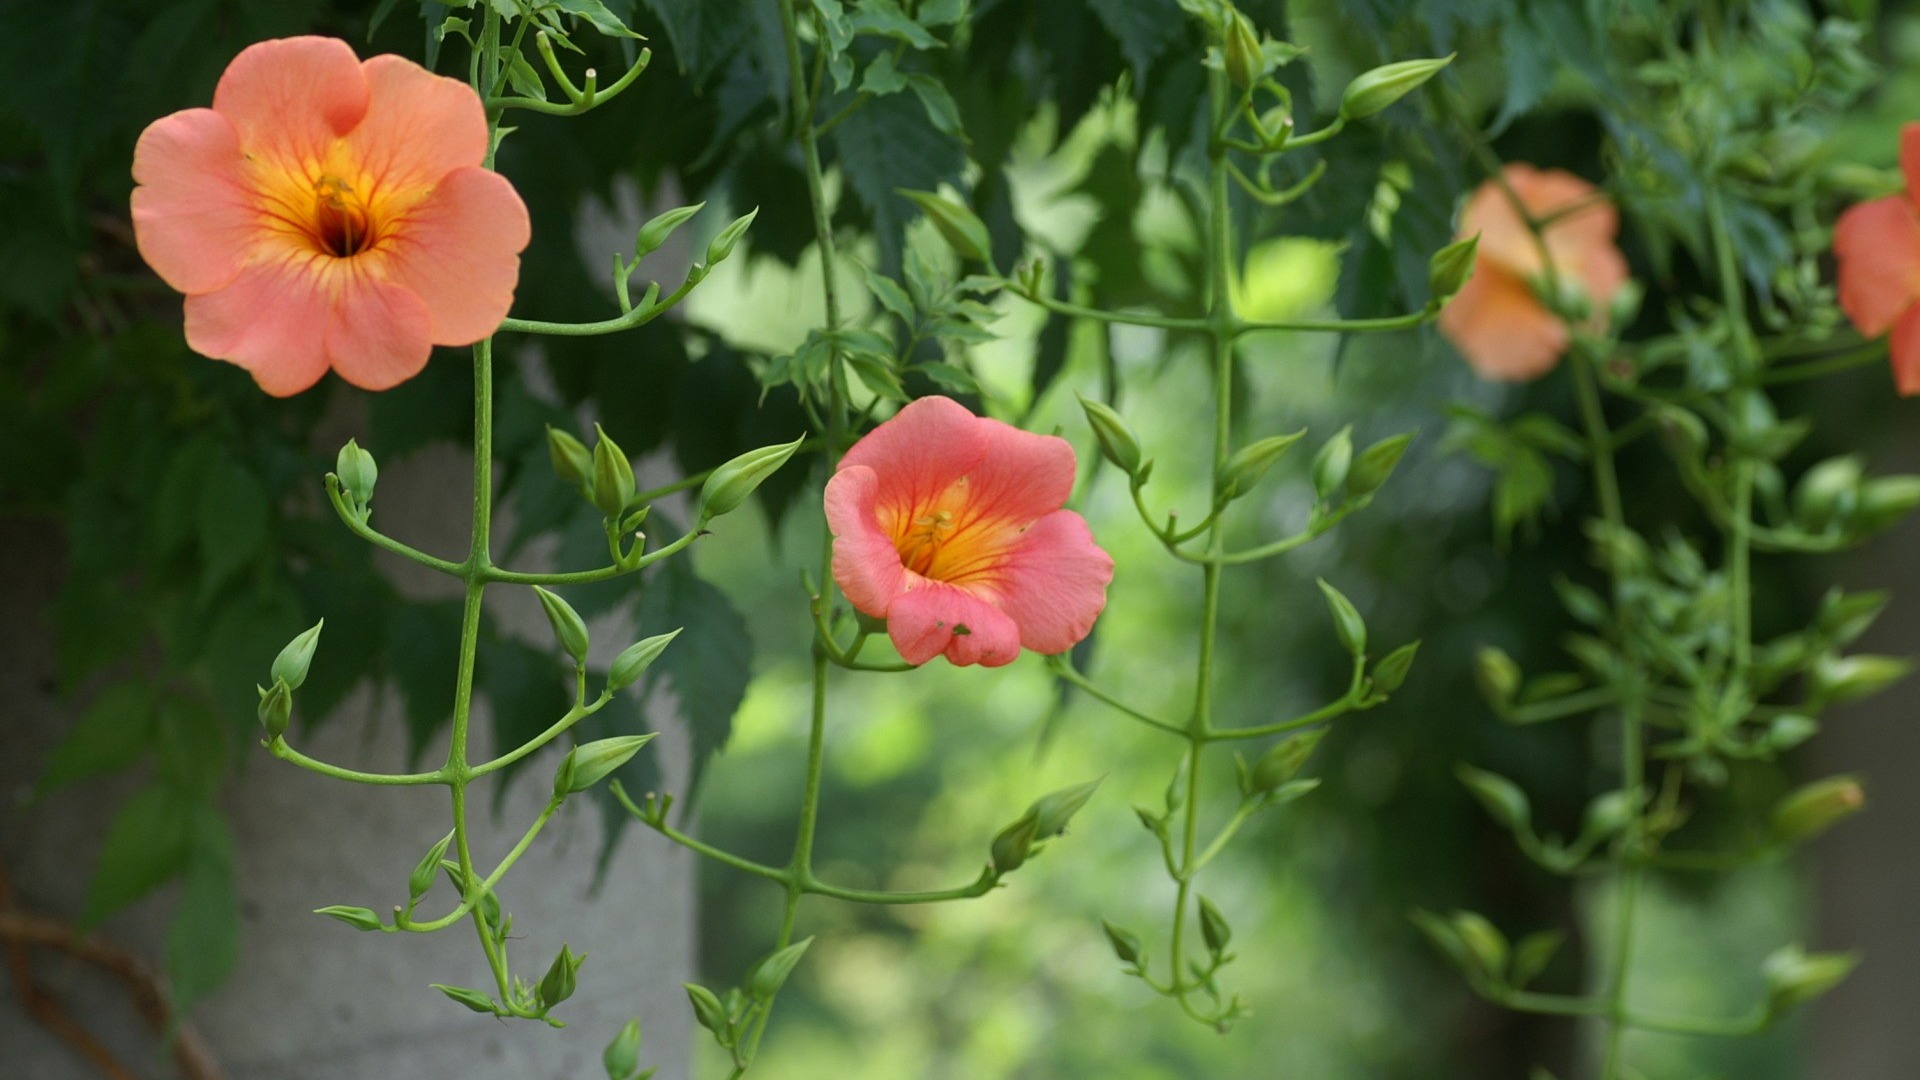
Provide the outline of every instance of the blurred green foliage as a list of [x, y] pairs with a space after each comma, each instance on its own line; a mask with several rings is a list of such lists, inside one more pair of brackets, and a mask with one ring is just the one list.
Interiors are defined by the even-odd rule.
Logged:
[[[1578, 474], [1541, 464], [1526, 488], [1545, 515], [1536, 543], [1514, 543], [1487, 520], [1492, 477], [1437, 450], [1445, 400], [1501, 415], [1571, 415], [1563, 383], [1501, 392], [1473, 382], [1435, 336], [1410, 332], [1377, 341], [1267, 338], [1241, 357], [1249, 417], [1262, 430], [1354, 423], [1361, 444], [1412, 427], [1423, 431], [1392, 492], [1341, 534], [1229, 595], [1223, 666], [1237, 675], [1223, 723], [1254, 723], [1336, 693], [1345, 677], [1311, 578], [1337, 575], [1382, 640], [1425, 642], [1414, 676], [1390, 706], [1336, 729], [1321, 752], [1327, 785], [1295, 813], [1256, 826], [1215, 887], [1239, 908], [1256, 1019], [1225, 1040], [1185, 1025], [1117, 974], [1097, 919], [1165, 905], [1127, 805], [1158, 794], [1143, 735], [1059, 690], [1031, 657], [1003, 675], [941, 669], [842, 692], [834, 719], [822, 864], [847, 885], [919, 887], [973, 871], [993, 831], [1040, 789], [1113, 774], [1061, 851], [985, 902], [938, 910], [839, 908], [800, 972], [761, 1072], [777, 1077], [1297, 1075], [1319, 1077], [1521, 1076], [1529, 1063], [1575, 1061], [1576, 1032], [1479, 1006], [1430, 956], [1404, 915], [1413, 906], [1474, 908], [1511, 925], [1577, 930], [1587, 922], [1573, 892], [1520, 859], [1453, 779], [1465, 759], [1521, 780], [1544, 819], [1574, 821], [1595, 783], [1584, 731], [1504, 729], [1478, 704], [1469, 675], [1476, 646], [1501, 644], [1530, 669], [1548, 665], [1562, 614], [1549, 582], [1582, 563]], [[399, 689], [416, 756], [445, 722], [458, 608], [403, 599], [370, 552], [333, 523], [317, 490], [340, 432], [354, 429], [385, 464], [470, 433], [466, 364], [444, 356], [402, 389], [372, 397], [336, 383], [288, 402], [264, 399], [240, 371], [191, 356], [180, 341], [178, 300], [142, 269], [125, 216], [132, 140], [158, 114], [206, 103], [221, 67], [246, 42], [300, 32], [335, 33], [370, 51], [427, 52], [415, 5], [324, 0], [74, 0], [0, 41], [0, 478], [0, 507], [60, 529], [69, 574], [53, 616], [75, 728], [48, 768], [48, 787], [133, 767], [151, 778], [118, 813], [84, 914], [91, 921], [180, 878], [169, 968], [182, 999], [217, 986], [237, 949], [228, 832], [212, 800], [253, 739], [251, 686], [284, 640], [325, 614], [328, 644], [302, 693], [302, 723], [321, 722], [365, 676]], [[805, 422], [791, 387], [764, 394], [754, 373], [801, 354], [819, 302], [804, 178], [784, 126], [786, 69], [773, 5], [762, 0], [609, 0], [656, 49], [655, 66], [620, 100], [578, 121], [527, 118], [500, 156], [535, 217], [515, 314], [544, 319], [600, 318], [612, 303], [593, 226], [633, 198], [761, 210], [746, 246], [679, 320], [619, 336], [505, 344], [495, 441], [516, 526], [504, 555], [558, 532], [560, 559], [598, 549], [598, 523], [548, 471], [544, 429], [591, 413], [632, 454], [668, 453], [687, 472], [792, 436]], [[899, 279], [919, 237], [901, 188], [963, 192], [1005, 266], [1030, 245], [1053, 253], [1059, 294], [1088, 304], [1198, 307], [1198, 247], [1168, 165], [1202, 140], [1197, 36], [1173, 0], [976, 0], [952, 48], [898, 51], [864, 38], [841, 94], [901, 82], [837, 124], [825, 143], [854, 260]], [[1242, 6], [1262, 29], [1312, 50], [1287, 72], [1300, 114], [1323, 115], [1346, 78], [1385, 59], [1460, 51], [1446, 87], [1489, 125], [1499, 156], [1598, 174], [1602, 137], [1634, 142], [1626, 36], [1609, 36], [1615, 6], [1657, 20], [1667, 5], [1466, 0], [1260, 1]], [[769, 595], [791, 593], [812, 517], [785, 513], [816, 490], [793, 468], [761, 490], [771, 559], [743, 544], [663, 567], [638, 597], [612, 585], [568, 594], [585, 615], [629, 604], [653, 628], [704, 620], [705, 649], [675, 647], [661, 666], [703, 757], [733, 739], [702, 796], [704, 827], [733, 850], [768, 854], [789, 831], [807, 627], [799, 604], [763, 620]], [[1328, 170], [1310, 196], [1279, 211], [1240, 207], [1252, 245], [1242, 292], [1249, 315], [1380, 314], [1425, 302], [1427, 255], [1450, 237], [1457, 199], [1477, 179], [1458, 135], [1412, 100], [1286, 166]], [[1088, 519], [1123, 568], [1142, 565], [1152, 540], [1132, 525], [1123, 479], [1099, 467], [1070, 392], [1152, 387], [1132, 417], [1170, 477], [1206, 475], [1192, 423], [1207, 390], [1193, 340], [1072, 325], [1008, 303], [955, 377], [930, 343], [904, 390], [955, 393], [1081, 446]], [[1746, 937], [1801, 918], [1794, 875], [1760, 874], [1656, 890], [1648, 991], [1710, 1008], [1700, 969], [1750, 969]], [[1149, 708], [1182, 700], [1184, 584], [1122, 573], [1091, 649], [1091, 669]], [[544, 651], [492, 629], [482, 651], [481, 683], [509, 740], [565, 709], [564, 675]], [[1888, 165], [1900, 104], [1920, 92], [1920, 21], [1894, 12], [1868, 44], [1898, 71], [1829, 147], [1845, 159]], [[750, 964], [778, 914], [775, 894], [703, 868], [703, 963], [725, 979]], [[1791, 1032], [1735, 1048], [1666, 1040], [1670, 1072], [1792, 1076]], [[1856, 449], [1885, 427], [1883, 372], [1843, 379], [1813, 404]], [[1699, 276], [1650, 231], [1627, 237], [1655, 321]], [[1769, 285], [1781, 241], [1760, 212], [1740, 214], [1743, 269]], [[1790, 569], [1761, 563], [1763, 620], [1804, 605]], [[1278, 523], [1302, 502], [1304, 455], [1268, 497]], [[1672, 483], [1652, 455], [1627, 455], [1622, 469], [1652, 493]], [[1686, 232], [1684, 184], [1670, 205], [1639, 207]], [[759, 669], [752, 686], [713, 678], [750, 655]], [[604, 71], [622, 67], [621, 44], [585, 41]], [[636, 707], [582, 737], [641, 727]], [[642, 754], [626, 786], [650, 787]], [[1778, 772], [1742, 782], [1777, 791]]]

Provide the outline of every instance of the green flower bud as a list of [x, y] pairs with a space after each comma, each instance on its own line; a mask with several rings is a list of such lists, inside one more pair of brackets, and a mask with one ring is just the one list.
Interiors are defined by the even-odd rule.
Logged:
[[619, 446], [596, 424], [597, 441], [593, 451], [593, 472], [589, 495], [592, 502], [609, 518], [618, 518], [635, 494], [635, 482], [631, 463]]
[[1822, 703], [1832, 704], [1858, 700], [1879, 692], [1906, 676], [1912, 670], [1912, 661], [1903, 658], [1864, 654], [1841, 657], [1828, 654], [1816, 661], [1811, 673], [1813, 696]]
[[701, 985], [688, 983], [683, 985], [689, 997], [697, 1022], [716, 1036], [722, 1046], [731, 1046], [733, 1039], [732, 1025], [727, 1011], [714, 993]]
[[1287, 451], [1305, 435], [1304, 430], [1292, 434], [1268, 437], [1257, 441], [1230, 455], [1219, 467], [1215, 476], [1215, 499], [1222, 502], [1234, 499], [1246, 494]]
[[491, 997], [482, 991], [442, 984], [429, 984], [435, 989], [439, 990], [452, 1000], [475, 1012], [490, 1015], [499, 1015], [500, 1011]]
[[1340, 592], [1323, 579], [1318, 579], [1318, 584], [1323, 594], [1333, 620], [1338, 638], [1343, 647], [1353, 656], [1358, 657], [1365, 654], [1368, 636], [1365, 623], [1352, 603]]
[[1566, 936], [1558, 931], [1541, 931], [1529, 935], [1522, 939], [1515, 948], [1509, 979], [1510, 983], [1517, 988], [1523, 988], [1545, 970], [1564, 942]]
[[636, 261], [658, 249], [679, 226], [699, 212], [705, 206], [704, 202], [693, 205], [672, 209], [653, 217], [638, 230], [634, 248]]
[[1795, 518], [1802, 529], [1816, 533], [1823, 531], [1834, 520], [1849, 515], [1856, 504], [1863, 475], [1862, 463], [1858, 457], [1848, 455], [1826, 459], [1809, 468], [1796, 486], [1794, 494]]
[[1415, 641], [1392, 651], [1375, 664], [1371, 674], [1372, 688], [1377, 694], [1386, 695], [1393, 693], [1403, 685], [1415, 658], [1420, 642]]
[[1198, 900], [1199, 918], [1203, 939], [1210, 953], [1217, 955], [1222, 953], [1231, 941], [1232, 931], [1224, 916], [1208, 898], [1201, 896]]
[[1463, 764], [1456, 766], [1456, 774], [1460, 780], [1498, 823], [1512, 831], [1519, 831], [1528, 827], [1531, 819], [1529, 799], [1521, 788], [1510, 780], [1490, 772]]
[[898, 193], [914, 202], [934, 225], [949, 245], [964, 259], [991, 264], [991, 239], [985, 225], [970, 209], [932, 192], [896, 189]]
[[562, 1002], [574, 994], [577, 984], [577, 972], [586, 956], [572, 954], [567, 944], [563, 943], [563, 947], [538, 985], [539, 1002], [549, 1008]]
[[1366, 118], [1382, 111], [1427, 81], [1451, 62], [1454, 53], [1445, 58], [1412, 60], [1384, 65], [1361, 74], [1348, 85], [1342, 97], [1341, 115], [1350, 120]]
[[1370, 494], [1382, 486], [1391, 476], [1402, 459], [1414, 436], [1410, 432], [1393, 436], [1375, 443], [1360, 453], [1353, 463], [1346, 478], [1346, 488], [1349, 495], [1356, 498]]
[[1476, 654], [1476, 681], [1483, 696], [1498, 713], [1509, 708], [1518, 692], [1522, 676], [1517, 664], [1502, 650], [1491, 646], [1481, 647]]
[[626, 763], [645, 745], [655, 737], [655, 732], [642, 735], [618, 736], [585, 743], [570, 749], [556, 773], [554, 792], [556, 798], [586, 790]]
[[1786, 947], [1775, 952], [1763, 963], [1763, 971], [1769, 992], [1767, 1009], [1769, 1016], [1777, 1016], [1826, 993], [1845, 979], [1859, 962], [1859, 956], [1852, 954], [1807, 954], [1798, 945]]
[[710, 267], [726, 259], [757, 215], [757, 207], [755, 209], [731, 222], [710, 242], [706, 255], [706, 263]]
[[1856, 521], [1862, 533], [1873, 533], [1890, 527], [1920, 506], [1920, 476], [1900, 475], [1869, 479], [1861, 486]]
[[329, 916], [361, 931], [379, 931], [384, 928], [378, 915], [368, 908], [336, 905], [315, 909], [315, 913]]
[[1243, 90], [1252, 88], [1266, 75], [1267, 67], [1259, 35], [1246, 16], [1237, 10], [1230, 10], [1223, 28], [1224, 38], [1222, 47], [1225, 71], [1233, 84]]
[[1637, 800], [1627, 791], [1617, 790], [1603, 793], [1591, 800], [1585, 812], [1582, 828], [1582, 838], [1597, 841], [1615, 835], [1628, 826], [1637, 810]]
[[454, 834], [450, 832], [434, 845], [419, 862], [410, 874], [408, 884], [410, 901], [417, 902], [429, 892]]
[[763, 1002], [771, 1000], [778, 992], [806, 952], [813, 939], [809, 937], [794, 943], [769, 955], [756, 964], [746, 977], [746, 988], [752, 997]]
[[378, 471], [375, 460], [371, 454], [359, 446], [355, 440], [351, 439], [337, 453], [335, 474], [339, 477], [342, 488], [351, 495], [355, 503], [363, 507], [369, 505], [377, 481]]
[[589, 632], [582, 618], [567, 601], [543, 587], [535, 586], [534, 590], [555, 634], [556, 638], [577, 664], [585, 664], [589, 649]]
[[324, 618], [312, 627], [293, 638], [278, 654], [271, 667], [271, 677], [278, 682], [285, 683], [290, 690], [296, 690], [302, 685], [307, 675], [324, 623]]
[[1050, 793], [1035, 802], [1029, 811], [1035, 818], [1034, 840], [1044, 840], [1063, 834], [1072, 818], [1085, 804], [1103, 782], [1103, 778]]
[[1321, 500], [1327, 500], [1345, 484], [1352, 458], [1351, 426], [1340, 430], [1336, 435], [1327, 441], [1317, 453], [1312, 463], [1311, 474], [1316, 493]]
[[603, 1064], [609, 1080], [632, 1080], [639, 1067], [639, 1055], [643, 1038], [641, 1022], [636, 1018], [629, 1021], [607, 1045], [603, 1054]]
[[1304, 766], [1326, 733], [1326, 728], [1318, 728], [1287, 737], [1268, 750], [1250, 770], [1243, 794], [1253, 798], [1273, 792], [1292, 780]]
[[1766, 741], [1769, 748], [1776, 751], [1784, 751], [1800, 745], [1819, 732], [1820, 724], [1812, 718], [1797, 714], [1782, 714], [1775, 717], [1768, 723]]
[[1125, 964], [1140, 966], [1144, 955], [1144, 948], [1139, 938], [1129, 931], [1107, 920], [1102, 920], [1103, 929], [1118, 959]]
[[701, 488], [699, 499], [701, 520], [708, 521], [737, 509], [763, 482], [790, 459], [805, 440], [803, 436], [789, 443], [757, 449], [741, 455], [715, 469]]
[[990, 849], [991, 861], [996, 875], [1004, 875], [1018, 869], [1030, 855], [1038, 824], [1036, 813], [1030, 808], [1022, 817], [1000, 831], [993, 840]]
[[1142, 453], [1137, 437], [1120, 415], [1105, 403], [1079, 396], [1079, 400], [1103, 454], [1109, 461], [1130, 476], [1136, 475], [1140, 468]]
[[545, 428], [552, 467], [557, 476], [565, 482], [584, 489], [589, 482], [594, 470], [593, 454], [579, 440], [569, 433], [549, 425]]
[[1865, 797], [1859, 779], [1849, 774], [1820, 780], [1803, 786], [1791, 793], [1776, 807], [1773, 819], [1773, 834], [1783, 844], [1803, 843], [1823, 833], [1841, 821], [1864, 809]]
[[1453, 923], [1460, 940], [1477, 967], [1486, 974], [1498, 978], [1506, 972], [1510, 950], [1507, 940], [1493, 924], [1479, 914], [1467, 911], [1457, 911], [1453, 917]]
[[636, 682], [682, 630], [677, 629], [666, 634], [658, 635], [644, 639], [630, 646], [616, 657], [609, 670], [606, 687], [609, 692], [615, 692]]
[[1431, 297], [1434, 302], [1445, 301], [1459, 292], [1475, 269], [1479, 235], [1452, 243], [1435, 252], [1429, 259], [1429, 284]]
[[270, 741], [281, 738], [289, 725], [292, 704], [291, 691], [284, 681], [276, 680], [271, 689], [261, 689], [257, 715]]

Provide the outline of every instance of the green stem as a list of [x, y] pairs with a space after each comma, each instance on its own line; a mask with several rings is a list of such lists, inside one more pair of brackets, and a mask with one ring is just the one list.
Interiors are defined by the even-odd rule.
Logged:
[[1186, 729], [1157, 718], [1126, 704], [1098, 687], [1073, 667], [1066, 654], [1049, 658], [1049, 666], [1057, 677], [1125, 715], [1153, 728], [1185, 738], [1190, 734]]
[[335, 766], [304, 755], [287, 745], [282, 737], [269, 742], [268, 750], [274, 756], [312, 772], [348, 782], [378, 786], [401, 786], [446, 783], [448, 778], [444, 770], [425, 773], [399, 774], [369, 773]]
[[500, 756], [468, 770], [469, 779], [476, 778], [506, 767], [537, 751], [575, 725], [580, 720], [597, 713], [613, 696], [604, 692], [591, 705], [576, 705], [551, 726], [531, 740]]
[[815, 878], [809, 873], [800, 885], [803, 892], [851, 902], [878, 905], [911, 905], [946, 902], [983, 896], [997, 884], [996, 876], [989, 867], [973, 882], [963, 886], [941, 890], [917, 891], [893, 891], [854, 889], [831, 885]]

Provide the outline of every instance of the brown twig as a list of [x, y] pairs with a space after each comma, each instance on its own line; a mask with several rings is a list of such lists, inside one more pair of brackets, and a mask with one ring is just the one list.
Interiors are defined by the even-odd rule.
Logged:
[[17, 909], [4, 867], [0, 867], [0, 935], [11, 980], [26, 1010], [41, 1026], [100, 1069], [111, 1080], [138, 1080], [137, 1075], [118, 1060], [35, 981], [28, 947], [53, 948], [98, 967], [122, 982], [138, 1011], [162, 1037], [171, 1031], [175, 1059], [187, 1080], [221, 1080], [221, 1072], [199, 1035], [183, 1022], [175, 1024], [174, 1011], [162, 978], [136, 956], [93, 935], [84, 935], [60, 920]]

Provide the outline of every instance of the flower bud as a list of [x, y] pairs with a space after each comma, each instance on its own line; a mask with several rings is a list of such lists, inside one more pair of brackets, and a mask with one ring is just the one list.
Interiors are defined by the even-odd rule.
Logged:
[[1820, 724], [1812, 718], [1797, 714], [1782, 714], [1775, 717], [1767, 724], [1766, 745], [1774, 751], [1785, 751], [1803, 743], [1819, 732]]
[[1517, 665], [1504, 651], [1492, 646], [1480, 648], [1476, 655], [1476, 682], [1484, 698], [1497, 711], [1504, 711], [1511, 706], [1520, 686], [1521, 672]]
[[626, 763], [645, 745], [655, 737], [655, 732], [642, 735], [618, 736], [584, 743], [570, 750], [557, 771], [554, 792], [556, 798], [586, 790]]
[[617, 518], [632, 499], [635, 492], [635, 482], [631, 463], [619, 446], [596, 424], [597, 441], [593, 451], [593, 466], [590, 499], [608, 518]]
[[691, 1002], [696, 1019], [701, 1026], [712, 1032], [723, 1046], [731, 1045], [733, 1038], [732, 1026], [727, 1011], [713, 992], [699, 984], [683, 984]]
[[945, 240], [963, 259], [977, 261], [991, 265], [991, 239], [985, 225], [970, 209], [932, 192], [896, 189], [898, 193], [913, 201], [933, 224]]
[[1052, 792], [1038, 800], [1032, 806], [1030, 812], [1035, 818], [1034, 840], [1044, 840], [1063, 834], [1072, 818], [1091, 797], [1103, 781], [1104, 778]]
[[646, 638], [630, 646], [616, 657], [609, 669], [606, 685], [608, 692], [614, 692], [631, 685], [637, 681], [681, 631], [677, 629], [666, 634]]
[[1420, 643], [1415, 641], [1392, 651], [1374, 665], [1371, 675], [1372, 689], [1380, 695], [1388, 695], [1399, 689], [1409, 673]]
[[1223, 953], [1232, 938], [1232, 931], [1224, 916], [1208, 898], [1201, 896], [1198, 900], [1199, 918], [1203, 939], [1210, 953], [1217, 955]]
[[1346, 477], [1345, 484], [1348, 494], [1356, 498], [1371, 494], [1388, 480], [1403, 457], [1414, 436], [1411, 432], [1389, 437], [1370, 446], [1355, 459]]
[[289, 690], [296, 690], [302, 685], [307, 675], [324, 623], [324, 618], [316, 625], [293, 638], [278, 654], [271, 667], [271, 677], [278, 682], [286, 684]]
[[1103, 402], [1080, 396], [1079, 400], [1103, 454], [1109, 461], [1131, 477], [1137, 474], [1141, 463], [1141, 448], [1135, 434], [1117, 412]]
[[1345, 427], [1325, 443], [1317, 453], [1312, 463], [1311, 474], [1316, 493], [1321, 500], [1327, 500], [1345, 483], [1352, 460], [1351, 427]]
[[363, 931], [379, 931], [383, 929], [379, 916], [368, 908], [336, 905], [315, 909], [315, 913], [325, 915], [336, 919], [356, 929]]
[[1773, 820], [1773, 833], [1782, 844], [1798, 844], [1812, 839], [1864, 808], [1864, 792], [1857, 777], [1842, 775], [1807, 784], [1791, 793], [1776, 807]]
[[478, 990], [441, 984], [429, 984], [452, 1000], [475, 1012], [490, 1015], [500, 1015], [500, 1010], [490, 996]]
[[1814, 533], [1822, 532], [1833, 520], [1849, 515], [1857, 502], [1863, 471], [1860, 459], [1852, 454], [1824, 460], [1809, 468], [1796, 486], [1794, 494], [1795, 519], [1801, 528]]
[[772, 1000], [804, 955], [814, 938], [808, 937], [779, 950], [762, 959], [749, 973], [746, 980], [746, 988], [752, 997], [761, 1001]]
[[1222, 32], [1224, 37], [1222, 49], [1225, 71], [1233, 85], [1244, 90], [1253, 88], [1267, 73], [1267, 65], [1258, 33], [1243, 13], [1230, 9]]
[[1122, 963], [1138, 966], [1142, 966], [1144, 948], [1139, 938], [1129, 931], [1107, 920], [1102, 920], [1103, 929], [1115, 954]]
[[1276, 791], [1295, 777], [1308, 760], [1326, 732], [1326, 728], [1318, 728], [1287, 737], [1268, 750], [1252, 768], [1248, 776], [1244, 793], [1250, 797], [1256, 797]]
[[758, 212], [757, 208], [729, 223], [709, 244], [706, 255], [706, 264], [710, 267], [726, 259], [755, 218]]
[[577, 664], [585, 664], [589, 649], [589, 633], [581, 616], [567, 601], [543, 587], [535, 586], [534, 590], [554, 632], [557, 639]]
[[1003, 875], [1018, 869], [1026, 860], [1031, 852], [1038, 824], [1035, 812], [1030, 808], [1023, 816], [1002, 830], [995, 836], [990, 848], [991, 861], [996, 875]]
[[432, 847], [419, 862], [409, 876], [408, 888], [410, 901], [416, 902], [430, 891], [448, 847], [453, 838], [451, 831]]
[[1841, 657], [1828, 654], [1817, 660], [1811, 672], [1812, 692], [1815, 698], [1825, 704], [1843, 703], [1871, 696], [1903, 678], [1911, 671], [1912, 662], [1904, 658], [1865, 654]]
[[1459, 292], [1475, 269], [1479, 236], [1477, 235], [1452, 243], [1435, 252], [1429, 259], [1429, 283], [1431, 298], [1436, 302], [1445, 301]]
[[1581, 837], [1596, 841], [1615, 835], [1627, 827], [1637, 810], [1637, 799], [1627, 791], [1617, 790], [1603, 793], [1590, 801], [1584, 816]]
[[1350, 120], [1365, 118], [1381, 112], [1424, 83], [1454, 59], [1451, 54], [1444, 58], [1411, 60], [1384, 65], [1361, 74], [1350, 83], [1344, 92], [1340, 109], [1342, 116]]
[[577, 984], [577, 972], [586, 956], [572, 954], [567, 944], [563, 943], [562, 948], [537, 986], [540, 1003], [549, 1008], [562, 1002], [574, 994]]
[[270, 741], [281, 738], [289, 725], [292, 703], [290, 689], [284, 681], [276, 680], [271, 689], [261, 689], [257, 715]]
[[548, 425], [546, 431], [551, 464], [556, 475], [566, 483], [583, 488], [589, 483], [594, 471], [593, 454], [579, 440], [569, 433]]
[[1501, 977], [1507, 969], [1510, 948], [1506, 939], [1492, 923], [1477, 913], [1459, 910], [1453, 917], [1453, 923], [1460, 940], [1477, 967], [1489, 976]]
[[1869, 479], [1861, 486], [1856, 521], [1862, 533], [1873, 533], [1892, 526], [1920, 505], [1920, 476], [1898, 475]]
[[1523, 790], [1514, 782], [1496, 774], [1462, 764], [1456, 767], [1456, 775], [1495, 820], [1510, 830], [1517, 831], [1527, 828], [1530, 822], [1530, 802]]
[[701, 489], [699, 498], [700, 516], [703, 522], [726, 514], [737, 508], [773, 473], [788, 461], [804, 441], [804, 435], [789, 443], [757, 449], [738, 456], [717, 468], [711, 473]]
[[638, 230], [634, 248], [636, 261], [659, 248], [678, 227], [705, 207], [703, 202], [694, 205], [672, 209], [653, 217]]
[[351, 495], [355, 503], [363, 507], [369, 505], [377, 481], [378, 471], [375, 460], [371, 454], [359, 446], [355, 440], [350, 439], [337, 454], [335, 471], [343, 489]]
[[629, 1021], [607, 1045], [603, 1054], [603, 1064], [609, 1080], [632, 1080], [638, 1069], [639, 1057], [643, 1036], [640, 1019], [636, 1018]]
[[1287, 451], [1304, 436], [1305, 430], [1291, 434], [1269, 437], [1257, 441], [1230, 455], [1218, 468], [1215, 478], [1215, 496], [1217, 501], [1225, 502], [1246, 494]]
[[1368, 635], [1364, 621], [1349, 599], [1323, 579], [1319, 579], [1318, 584], [1323, 594], [1333, 620], [1338, 638], [1343, 647], [1353, 656], [1358, 657], [1365, 653]]
[[1807, 954], [1797, 945], [1783, 948], [1770, 955], [1762, 966], [1769, 992], [1767, 1010], [1769, 1016], [1777, 1016], [1799, 1005], [1822, 995], [1843, 981], [1859, 962], [1859, 957], [1852, 954]]

